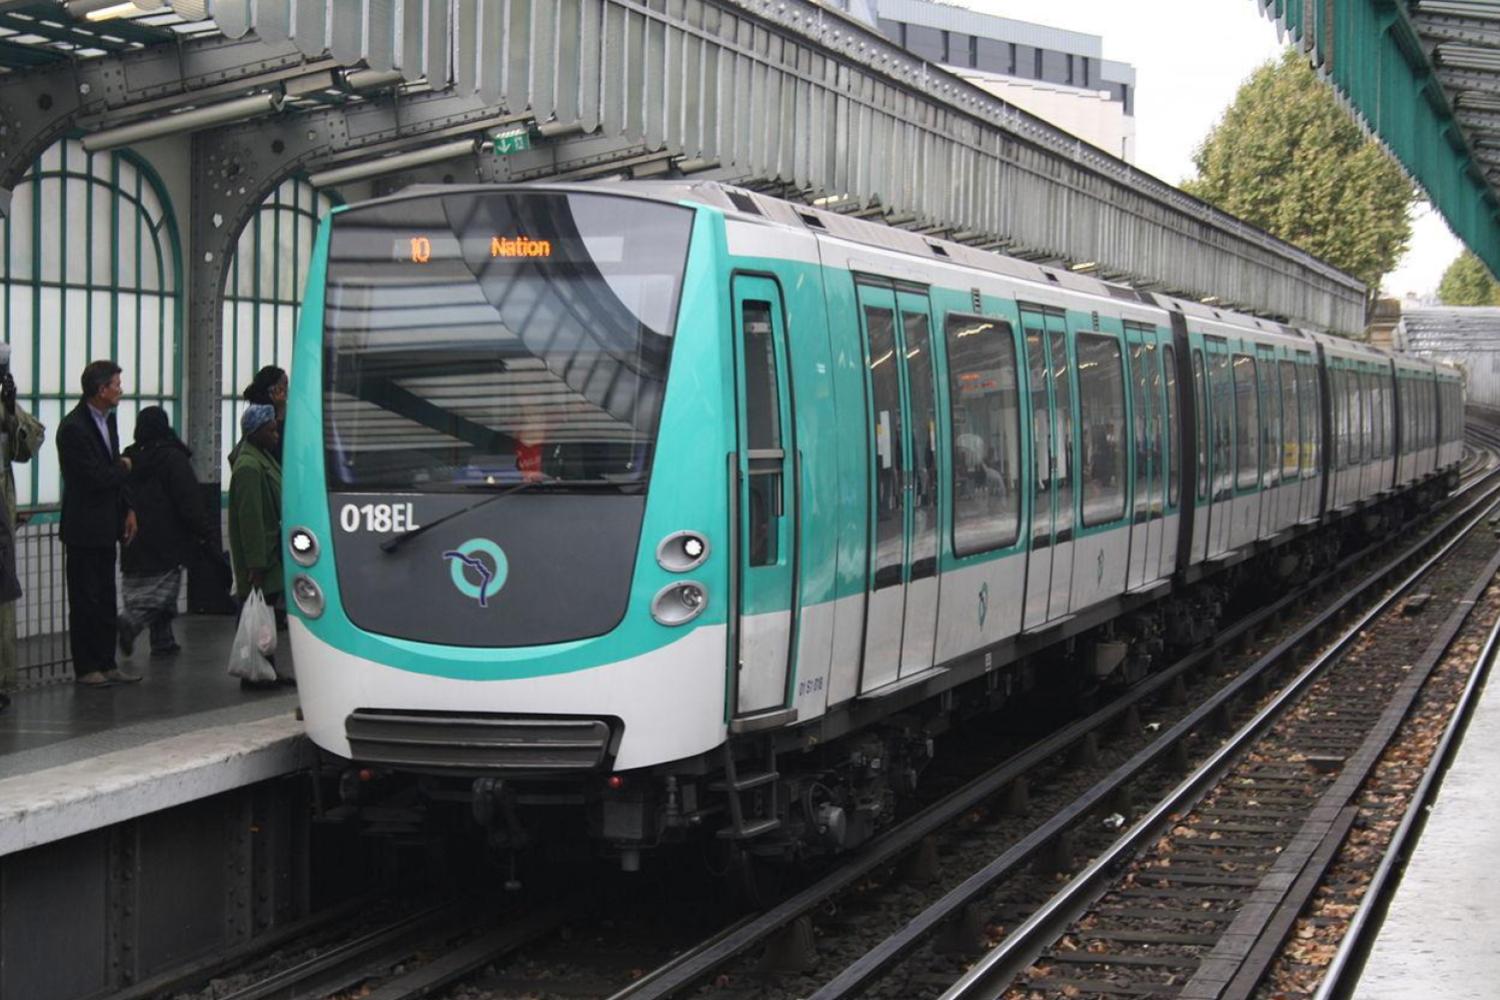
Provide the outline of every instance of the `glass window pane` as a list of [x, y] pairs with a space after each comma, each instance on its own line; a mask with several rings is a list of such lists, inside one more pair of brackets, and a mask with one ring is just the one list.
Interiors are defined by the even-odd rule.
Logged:
[[1222, 349], [1210, 353], [1211, 405], [1213, 412], [1212, 445], [1213, 493], [1215, 501], [1231, 494], [1234, 480], [1233, 475], [1234, 394], [1229, 355]]
[[1166, 344], [1163, 348], [1163, 366], [1165, 374], [1166, 426], [1164, 433], [1164, 445], [1168, 458], [1168, 490], [1167, 503], [1169, 507], [1177, 508], [1179, 501], [1180, 461], [1179, 448], [1179, 425], [1177, 391], [1177, 373], [1174, 347]]
[[1152, 461], [1150, 437], [1151, 407], [1149, 399], [1147, 367], [1149, 355], [1145, 345], [1137, 343], [1129, 346], [1132, 392], [1132, 423], [1135, 458], [1135, 483], [1133, 508], [1137, 522], [1150, 512], [1151, 494], [1151, 479], [1155, 472]]
[[1083, 524], [1090, 526], [1117, 520], [1125, 514], [1125, 451], [1126, 444], [1124, 376], [1120, 345], [1112, 338], [1082, 333], [1077, 340], [1081, 419], [1083, 426]]
[[926, 312], [902, 310], [902, 317], [912, 432], [912, 461], [911, 466], [913, 518], [910, 558], [914, 574], [925, 569], [921, 561], [935, 559], [937, 552], [937, 477], [938, 473], [936, 395], [930, 333], [930, 318]]
[[1208, 497], [1210, 466], [1208, 450], [1209, 431], [1212, 418], [1206, 405], [1207, 393], [1207, 379], [1202, 352], [1195, 350], [1192, 354], [1192, 364], [1193, 368], [1196, 424], [1197, 498], [1204, 499]]
[[1032, 422], [1033, 474], [1032, 540], [1050, 539], [1052, 528], [1052, 490], [1054, 461], [1049, 370], [1044, 333], [1040, 329], [1026, 328], [1026, 342]]
[[950, 382], [950, 422], [952, 463], [953, 541], [955, 554], [963, 556], [1013, 544], [1018, 535], [1020, 508], [1020, 419], [1015, 350], [1012, 329], [1005, 321], [971, 317], [949, 316], [945, 324]]
[[1298, 476], [1302, 438], [1296, 366], [1292, 361], [1283, 360], [1278, 363], [1281, 387], [1281, 410], [1283, 417], [1284, 442], [1282, 448], [1281, 471], [1284, 478], [1292, 478]]
[[[876, 527], [875, 550], [872, 562], [876, 586], [898, 582], [904, 554], [903, 502], [904, 432], [903, 428], [893, 311], [889, 309], [865, 306], [864, 313], [869, 346], [871, 425], [875, 447], [874, 466]], [[895, 579], [888, 579], [893, 571]]]
[[33, 384], [33, 370], [37, 333], [32, 327], [33, 307], [33, 290], [27, 286], [12, 286], [6, 337], [12, 348], [11, 369], [15, 376], [19, 393], [23, 395], [38, 392], [38, 387]]
[[129, 384], [135, 388], [131, 391], [144, 395], [162, 394], [166, 388], [162, 382], [160, 370], [160, 355], [161, 345], [169, 340], [162, 314], [163, 304], [162, 297], [157, 295], [141, 295], [140, 299], [141, 321], [137, 370], [129, 373]]
[[13, 197], [8, 221], [10, 265], [9, 276], [12, 281], [24, 281], [33, 276], [33, 212], [35, 183], [23, 183], [17, 186]]
[[[40, 183], [40, 194], [39, 205], [48, 206], [41, 221], [43, 237], [40, 241], [41, 258], [41, 280], [56, 283], [62, 281], [62, 255], [64, 251], [63, 240], [47, 236], [50, 225], [55, 221], [52, 216], [55, 211], [51, 206], [61, 206], [62, 186], [60, 180], [54, 177], [44, 177]], [[58, 226], [51, 232], [62, 232], [64, 227]]]
[[109, 286], [112, 282], [112, 249], [115, 244], [113, 225], [115, 200], [106, 184], [90, 184], [92, 195], [92, 223], [88, 241], [92, 262], [92, 284], [99, 286]]
[[[65, 241], [67, 280], [81, 284], [85, 284], [91, 245], [91, 235], [89, 230], [90, 206], [88, 202], [89, 184], [81, 178], [71, 176], [66, 180], [64, 213], [62, 235]], [[55, 238], [56, 230], [50, 234], [44, 231], [43, 239]]]
[[[1074, 522], [1074, 499], [1072, 473], [1074, 469], [1074, 426], [1071, 399], [1071, 382], [1065, 334], [1049, 330], [1053, 376], [1052, 385], [1054, 403], [1055, 463], [1053, 483], [1056, 493], [1055, 516], [1055, 531], [1059, 533], [1070, 530]], [[1121, 416], [1123, 430], [1123, 410]]]
[[1233, 371], [1235, 398], [1235, 424], [1236, 486], [1241, 489], [1252, 488], [1258, 485], [1260, 420], [1255, 361], [1250, 355], [1236, 354], [1233, 360]]
[[[57, 318], [61, 315], [62, 292], [57, 288], [44, 286], [39, 291], [40, 316], [50, 330], [37, 330], [40, 361], [39, 377], [37, 390], [44, 394], [55, 394], [72, 391], [75, 387], [73, 380], [68, 378], [66, 390], [62, 379], [64, 337], [60, 335], [60, 329]], [[51, 317], [50, 324], [45, 322], [47, 317]]]

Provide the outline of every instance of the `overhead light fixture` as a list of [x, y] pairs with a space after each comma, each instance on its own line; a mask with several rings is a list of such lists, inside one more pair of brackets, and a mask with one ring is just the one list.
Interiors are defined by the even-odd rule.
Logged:
[[188, 131], [242, 121], [279, 111], [285, 99], [279, 92], [254, 95], [220, 103], [178, 112], [139, 122], [98, 131], [84, 136], [81, 141], [84, 149], [92, 153]]
[[1085, 273], [1093, 271], [1099, 267], [1097, 261], [1087, 261], [1069, 265], [1069, 270], [1078, 273]]
[[410, 152], [396, 154], [343, 167], [338, 167], [312, 174], [306, 179], [315, 187], [335, 187], [340, 185], [447, 160], [474, 155], [476, 147], [476, 139], [466, 138]]

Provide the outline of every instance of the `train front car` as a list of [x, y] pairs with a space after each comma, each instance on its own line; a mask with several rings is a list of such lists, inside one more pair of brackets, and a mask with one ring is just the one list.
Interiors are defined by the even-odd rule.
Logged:
[[[725, 460], [733, 450], [732, 365], [725, 360], [717, 268], [723, 217], [663, 200], [577, 188], [431, 188], [338, 211], [322, 227], [297, 342], [285, 454], [284, 522], [293, 647], [307, 732], [321, 748], [377, 769], [453, 776], [452, 788], [505, 800], [475, 806], [499, 816], [527, 797], [589, 805], [632, 795], [616, 774], [705, 753], [724, 741], [727, 575]], [[594, 807], [595, 834], [639, 844], [641, 808], [615, 814]]]

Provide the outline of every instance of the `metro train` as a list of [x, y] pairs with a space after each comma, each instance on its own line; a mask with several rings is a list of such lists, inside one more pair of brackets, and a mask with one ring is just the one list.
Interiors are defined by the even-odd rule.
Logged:
[[1138, 679], [1171, 652], [1210, 636], [1234, 594], [1284, 585], [1329, 564], [1350, 540], [1377, 537], [1453, 487], [1461, 454], [1463, 387], [1459, 371], [1310, 330], [1131, 288], [719, 184], [666, 182], [421, 188], [333, 211], [319, 232], [296, 343], [286, 434], [284, 524], [293, 647], [307, 735], [354, 770], [468, 804], [504, 848], [565, 828], [635, 867], [643, 849], [705, 833], [738, 856], [804, 856], [852, 848], [892, 819], [949, 725], [1054, 679], [1075, 692]]

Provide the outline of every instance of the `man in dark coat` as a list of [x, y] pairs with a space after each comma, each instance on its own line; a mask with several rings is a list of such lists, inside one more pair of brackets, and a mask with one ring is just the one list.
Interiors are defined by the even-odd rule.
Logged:
[[133, 543], [125, 547], [121, 555], [124, 610], [117, 624], [121, 652], [130, 656], [136, 634], [149, 625], [152, 655], [167, 655], [180, 649], [170, 625], [176, 611], [181, 583], [181, 566], [193, 563], [211, 536], [211, 527], [190, 462], [191, 452], [172, 429], [165, 409], [150, 405], [138, 412], [134, 433], [135, 443], [123, 453], [133, 464], [128, 479], [131, 504], [138, 520], [138, 533]]
[[113, 655], [116, 641], [116, 602], [115, 569], [117, 540], [129, 545], [135, 537], [138, 522], [127, 501], [126, 480], [132, 462], [120, 456], [114, 409], [123, 394], [119, 366], [109, 359], [88, 363], [81, 376], [82, 399], [59, 424], [56, 440], [62, 475], [61, 539], [65, 548], [67, 590], [70, 607], [69, 629], [76, 684], [94, 688], [139, 681], [142, 677], [118, 669]]

